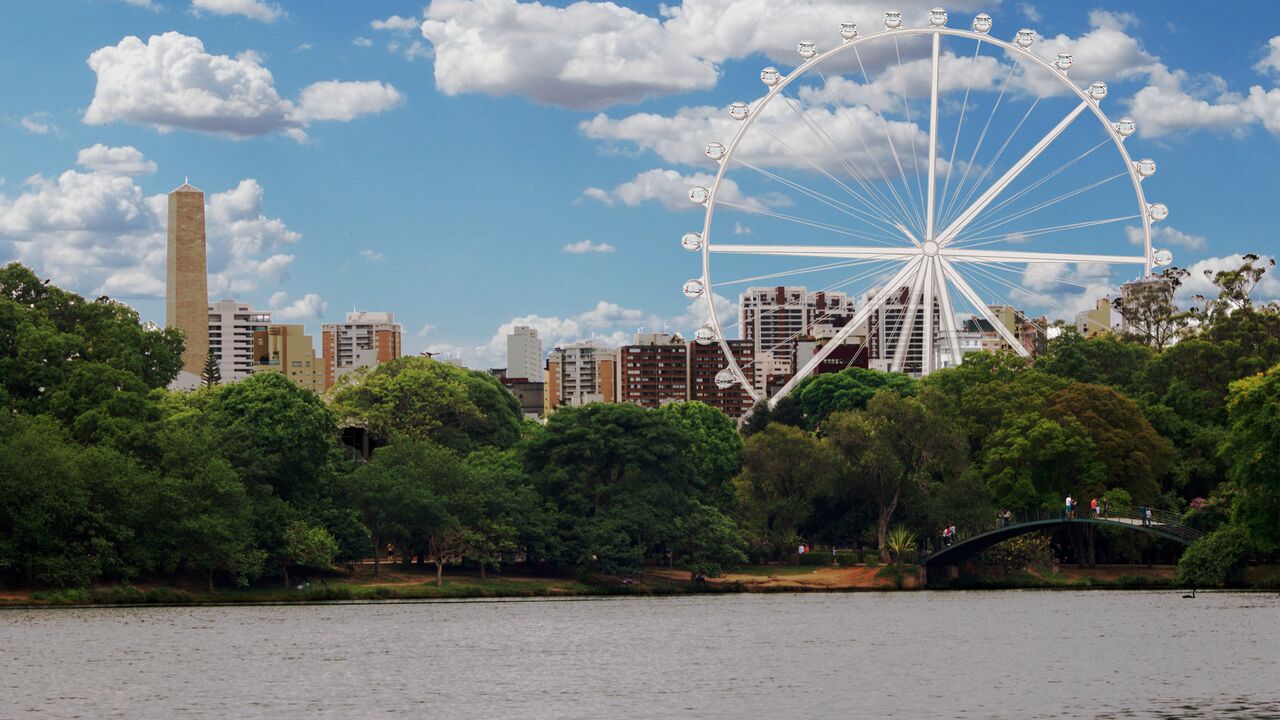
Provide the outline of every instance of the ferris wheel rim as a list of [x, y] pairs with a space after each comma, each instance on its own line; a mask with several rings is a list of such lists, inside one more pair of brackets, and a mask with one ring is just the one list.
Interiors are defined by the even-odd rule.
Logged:
[[[712, 237], [711, 227], [724, 177], [740, 144], [763, 110], [792, 83], [823, 63], [863, 45], [891, 38], [929, 36], [937, 43], [942, 36], [947, 36], [988, 43], [1005, 51], [1006, 55], [1035, 65], [1066, 86], [1098, 120], [1123, 162], [1138, 203], [1142, 229], [1143, 253], [1142, 259], [1143, 277], [1150, 277], [1154, 263], [1151, 230], [1152, 219], [1139, 172], [1115, 123], [1102, 111], [1100, 99], [1095, 99], [1052, 64], [1029, 49], [982, 32], [960, 28], [932, 25], [928, 27], [907, 27], [889, 28], [844, 40], [828, 50], [816, 53], [773, 84], [765, 95], [748, 105], [748, 111], [717, 161], [717, 170], [707, 192], [703, 227], [700, 235], [702, 262], [701, 281], [710, 323], [730, 372], [755, 403], [765, 401], [772, 405], [790, 392], [796, 384], [812, 373], [813, 366], [831, 352], [826, 347], [812, 358], [804, 369], [796, 368], [787, 383], [771, 396], [766, 383], [764, 391], [758, 391], [748, 379], [730, 346], [717, 312], [710, 268]], [[938, 274], [940, 283], [959, 276], [941, 257], [929, 264], [929, 272]], [[860, 310], [828, 344], [834, 349], [850, 333], [845, 331], [858, 325]], [[912, 266], [916, 258], [903, 257], [901, 264], [892, 266], [900, 276]], [[936, 68], [931, 81], [931, 93], [937, 98], [939, 79]], [[881, 303], [868, 302], [863, 308], [877, 308]], [[931, 133], [936, 127], [936, 118], [931, 118]], [[936, 138], [931, 143], [931, 153], [936, 151]], [[1015, 344], [1015, 350], [1023, 349]]]

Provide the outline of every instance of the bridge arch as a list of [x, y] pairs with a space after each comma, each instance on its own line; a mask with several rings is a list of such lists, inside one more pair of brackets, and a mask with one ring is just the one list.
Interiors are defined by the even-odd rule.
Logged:
[[958, 565], [963, 561], [1001, 542], [1022, 535], [1042, 530], [1079, 525], [1090, 525], [1121, 528], [1145, 533], [1185, 545], [1189, 545], [1201, 536], [1202, 532], [1181, 523], [1177, 514], [1153, 510], [1151, 520], [1146, 520], [1138, 510], [1111, 512], [1106, 516], [1093, 516], [1087, 509], [1084, 514], [1070, 519], [1063, 514], [1033, 513], [1019, 518], [1006, 526], [1000, 526], [977, 532], [930, 555], [924, 561], [926, 567], [933, 568]]

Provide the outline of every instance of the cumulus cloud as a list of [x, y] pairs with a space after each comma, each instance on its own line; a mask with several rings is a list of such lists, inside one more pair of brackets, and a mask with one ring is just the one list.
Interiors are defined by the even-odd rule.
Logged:
[[[1016, 287], [1007, 289], [1007, 301], [1032, 314], [1044, 314], [1053, 319], [1074, 320], [1075, 313], [1093, 308], [1099, 298], [1114, 296], [1116, 287], [1111, 278], [1112, 266], [1102, 263], [1028, 263], [1015, 275], [1008, 275], [1004, 280], [1012, 281]], [[973, 276], [980, 279], [979, 285], [999, 288], [1003, 294], [1006, 287], [984, 276]]]
[[352, 43], [359, 47], [370, 47], [374, 44], [372, 39], [360, 36], [353, 39]]
[[271, 23], [283, 17], [286, 13], [277, 5], [268, 3], [263, 0], [192, 0], [191, 7], [192, 12], [197, 15], [203, 12], [220, 15], [238, 15], [262, 22]]
[[77, 164], [92, 171], [114, 175], [142, 175], [156, 173], [156, 163], [145, 158], [142, 152], [131, 146], [109, 147], [100, 143], [78, 151]]
[[[67, 170], [53, 179], [38, 175], [27, 180], [15, 196], [0, 195], [0, 247], [5, 255], [19, 259], [59, 284], [85, 294], [136, 297], [162, 297], [165, 290], [167, 202], [166, 194], [146, 195], [131, 175], [121, 173], [121, 165], [147, 169], [151, 164], [138, 153], [115, 153], [116, 162], [111, 162], [112, 153], [88, 148], [88, 160], [106, 164], [86, 172]], [[209, 285], [210, 294], [243, 293], [284, 280], [294, 256], [282, 251], [301, 238], [280, 219], [266, 216], [262, 207], [263, 188], [250, 178], [231, 189], [206, 196]]]
[[574, 254], [599, 253], [611, 253], [615, 251], [615, 247], [608, 243], [595, 243], [590, 240], [583, 240], [578, 242], [566, 244], [562, 249], [563, 252]]
[[147, 126], [165, 132], [180, 128], [240, 138], [284, 131], [297, 139], [304, 138], [303, 129], [313, 121], [332, 120], [346, 121], [363, 114], [381, 112], [397, 105], [402, 97], [394, 87], [375, 81], [358, 82], [322, 81], [304, 88], [298, 105], [279, 96], [272, 75], [255, 53], [244, 52], [234, 57], [207, 53], [201, 39], [172, 32], [152, 36], [145, 42], [131, 35], [115, 45], [104, 47], [91, 54], [87, 62], [98, 78], [95, 93], [83, 119], [86, 124], [97, 125], [118, 121]]
[[379, 30], [401, 32], [409, 32], [417, 29], [421, 23], [416, 17], [402, 17], [398, 15], [393, 15], [383, 20], [375, 20], [371, 22], [370, 27], [375, 30]]
[[321, 319], [327, 309], [327, 303], [318, 294], [309, 293], [290, 302], [285, 292], [279, 291], [271, 295], [268, 303], [271, 310], [273, 320], [308, 320]]
[[[1238, 268], [1244, 262], [1242, 254], [1232, 254], [1204, 259], [1185, 267], [1189, 271], [1178, 291], [1177, 298], [1184, 305], [1191, 303], [1194, 295], [1202, 295], [1208, 298], [1218, 297], [1218, 290], [1205, 275], [1206, 271], [1210, 273]], [[1268, 268], [1252, 292], [1252, 297], [1255, 302], [1280, 299], [1280, 277], [1273, 268]], [[1255, 263], [1255, 267], [1265, 265], [1271, 256], [1263, 255], [1261, 260]]]
[[1266, 54], [1254, 67], [1259, 73], [1280, 75], [1280, 35], [1270, 39], [1266, 48]]
[[[588, 188], [583, 195], [611, 205], [616, 201], [628, 206], [634, 206], [650, 201], [657, 201], [670, 210], [693, 210], [701, 208], [688, 199], [689, 188], [700, 185], [708, 188], [715, 178], [707, 173], [684, 174], [672, 169], [652, 169], [639, 174], [633, 179], [620, 184], [610, 191], [597, 188]], [[752, 209], [786, 205], [790, 202], [785, 196], [775, 193], [758, 196], [746, 196], [735, 181], [726, 178], [721, 183], [718, 200], [722, 204], [730, 203]]]
[[[1168, 225], [1154, 225], [1152, 229], [1152, 245], [1157, 248], [1178, 247], [1185, 248], [1189, 250], [1203, 250], [1207, 245], [1207, 239], [1203, 236], [1186, 233]], [[1142, 228], [1138, 226], [1129, 226], [1124, 229], [1130, 244], [1143, 245], [1143, 237]]]

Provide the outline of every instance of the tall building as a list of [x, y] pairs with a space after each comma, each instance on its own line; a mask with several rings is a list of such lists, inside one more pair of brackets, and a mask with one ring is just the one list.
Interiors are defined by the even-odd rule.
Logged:
[[633, 339], [633, 343], [619, 348], [619, 401], [652, 408], [671, 402], [688, 400], [688, 349], [681, 335], [666, 333], [637, 333]]
[[[736, 419], [748, 413], [753, 405], [752, 395], [739, 383], [717, 383], [716, 377], [727, 365], [722, 349], [718, 343], [704, 345], [694, 342], [688, 345], [689, 389], [689, 399], [705, 403]], [[746, 340], [728, 340], [727, 344], [749, 383], [755, 385], [757, 381], [757, 366], [754, 353], [754, 342]]]
[[527, 326], [515, 326], [507, 337], [507, 365], [505, 377], [514, 380], [539, 381], [541, 377], [543, 368], [542, 355], [542, 344], [535, 329]]
[[532, 380], [522, 377], [509, 377], [506, 368], [490, 369], [489, 373], [493, 376], [516, 398], [520, 405], [522, 414], [526, 418], [535, 420], [543, 415], [545, 404], [545, 390], [544, 383], [541, 378], [542, 370], [538, 371], [537, 380]]
[[854, 309], [852, 300], [843, 292], [810, 292], [803, 286], [790, 287], [779, 286], [771, 288], [753, 286], [739, 296], [739, 333], [742, 338], [753, 342], [756, 358], [770, 352], [774, 356], [776, 372], [785, 375], [794, 373], [792, 358], [796, 344], [800, 339], [830, 336], [840, 329], [851, 319]]
[[[906, 315], [911, 303], [911, 287], [902, 286], [897, 293], [893, 293], [869, 315], [865, 336], [868, 355], [868, 366], [872, 369], [888, 371], [893, 368], [901, 335], [906, 332], [907, 345], [903, 355], [902, 372], [913, 375], [919, 375], [925, 372], [924, 361], [924, 314], [920, 311], [924, 308], [923, 289], [916, 297], [916, 314], [908, 323]], [[935, 330], [933, 341], [934, 346], [946, 341], [945, 334], [940, 337], [936, 329], [940, 327], [942, 317], [940, 299], [935, 296], [932, 309], [933, 317], [932, 326]], [[874, 288], [868, 292], [864, 301], [869, 301], [879, 290]]]
[[167, 242], [166, 327], [181, 329], [187, 338], [182, 357], [182, 370], [198, 377], [202, 372], [209, 348], [207, 272], [204, 193], [187, 182], [168, 194]]
[[305, 327], [300, 324], [270, 324], [254, 332], [254, 348], [261, 348], [256, 351], [255, 372], [278, 372], [287, 376], [301, 387], [319, 393], [325, 389], [322, 362], [316, 355], [312, 337], [305, 334]]
[[570, 344], [562, 348], [557, 348], [548, 354], [544, 385], [545, 412], [549, 413], [563, 405], [580, 405], [595, 402], [617, 402], [617, 373], [618, 353], [616, 349], [603, 347], [591, 342]]
[[326, 323], [322, 325], [322, 342], [324, 389], [330, 388], [340, 376], [359, 368], [373, 367], [401, 356], [401, 325], [395, 322], [392, 312], [372, 312], [360, 311], [347, 314], [345, 323]]
[[210, 347], [219, 366], [222, 382], [233, 382], [243, 379], [254, 372], [263, 348], [256, 345], [256, 333], [264, 331], [271, 322], [271, 313], [267, 311], [255, 311], [250, 305], [231, 299], [226, 299], [207, 305], [207, 328]]

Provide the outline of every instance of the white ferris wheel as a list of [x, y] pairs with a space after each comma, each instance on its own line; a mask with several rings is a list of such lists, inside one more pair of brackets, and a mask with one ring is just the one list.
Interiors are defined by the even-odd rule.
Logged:
[[[829, 50], [805, 40], [796, 48], [802, 63], [788, 74], [767, 66], [759, 75], [768, 92], [753, 103], [735, 102], [710, 126], [705, 153], [715, 174], [689, 190], [689, 200], [706, 207], [703, 228], [681, 238], [684, 249], [701, 253], [701, 275], [684, 283], [685, 296], [705, 299], [709, 320], [694, 335], [700, 345], [719, 344], [727, 363], [715, 378], [721, 390], [740, 385], [756, 401], [781, 399], [853, 336], [887, 369], [927, 375], [947, 358], [959, 363], [966, 328], [994, 329], [1007, 346], [1026, 357], [1031, 352], [992, 307], [1028, 307], [1069, 317], [1081, 307], [1062, 307], [1060, 289], [1104, 294], [1116, 281], [1150, 276], [1153, 267], [1171, 264], [1172, 254], [1151, 245], [1152, 223], [1167, 217], [1167, 206], [1147, 203], [1142, 183], [1157, 170], [1152, 159], [1132, 160], [1124, 145], [1137, 129], [1131, 117], [1111, 121], [1101, 108], [1108, 86], [1098, 79], [1078, 85], [1071, 69], [1087, 69], [1087, 61], [1023, 28], [1009, 42], [992, 37], [992, 17], [979, 13], [968, 30], [949, 27], [947, 11], [933, 8], [919, 27], [909, 27], [899, 11], [885, 12], [882, 29], [865, 33], [855, 22], [842, 22]], [[757, 337], [752, 354], [732, 345], [749, 330], [716, 306], [756, 285], [807, 287], [808, 295], [782, 297], [765, 312], [781, 313], [808, 303], [807, 319], [786, 336]], [[812, 337], [817, 326], [822, 336], [809, 357], [795, 359], [786, 382], [770, 389], [760, 378], [771, 349], [793, 348], [798, 336]]]

